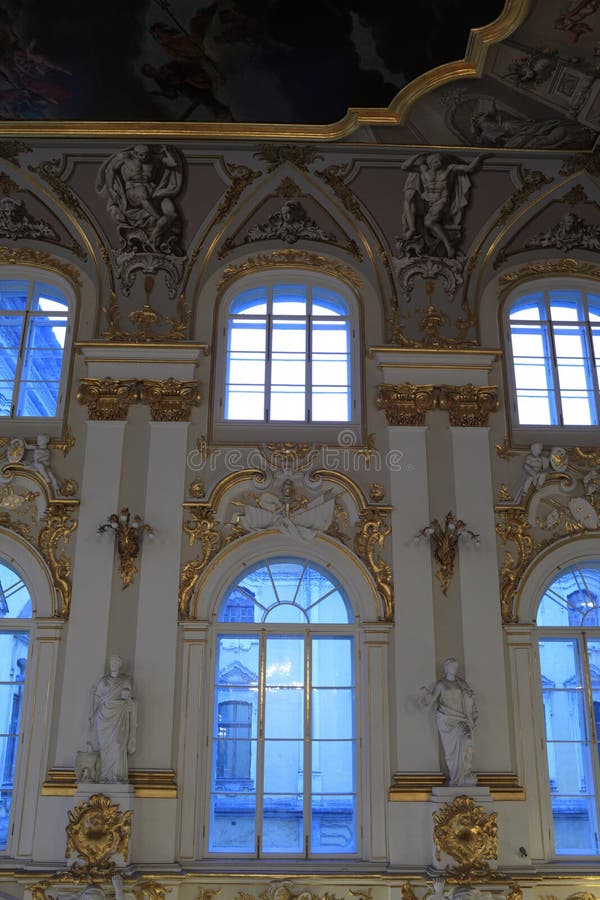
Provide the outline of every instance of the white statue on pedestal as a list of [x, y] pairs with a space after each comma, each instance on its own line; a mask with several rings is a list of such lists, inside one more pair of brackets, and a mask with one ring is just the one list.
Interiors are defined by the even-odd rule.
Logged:
[[444, 663], [444, 677], [437, 681], [432, 690], [424, 687], [421, 702], [427, 708], [435, 707], [437, 728], [440, 736], [449, 773], [449, 786], [472, 786], [477, 784], [477, 777], [472, 772], [473, 734], [476, 726], [478, 714], [472, 689], [462, 678], [457, 677], [458, 664], [455, 658], [448, 658]]
[[137, 722], [137, 703], [132, 694], [132, 683], [130, 678], [121, 672], [123, 661], [119, 656], [111, 656], [109, 663], [109, 672], [98, 681], [93, 690], [90, 726], [95, 731], [100, 760], [99, 782], [128, 782], [128, 754], [135, 752], [136, 746], [135, 737]]

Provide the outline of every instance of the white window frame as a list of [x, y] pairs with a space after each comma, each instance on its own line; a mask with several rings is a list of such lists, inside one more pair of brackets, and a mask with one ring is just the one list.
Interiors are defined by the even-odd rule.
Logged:
[[[505, 350], [504, 361], [505, 365], [506, 399], [510, 429], [515, 444], [525, 445], [538, 441], [548, 443], [555, 439], [565, 446], [600, 444], [600, 390], [597, 374], [591, 356], [590, 377], [592, 382], [597, 424], [587, 425], [554, 424], [544, 425], [519, 422], [517, 402], [517, 394], [513, 354], [512, 349], [510, 313], [519, 300], [532, 293], [544, 293], [548, 302], [548, 291], [553, 290], [571, 290], [580, 291], [587, 307], [587, 293], [600, 294], [600, 282], [587, 278], [575, 276], [563, 277], [538, 278], [521, 284], [506, 297], [502, 312], [502, 328]], [[556, 368], [556, 353], [552, 343], [551, 350], [552, 383], [558, 386], [558, 376]], [[592, 349], [589, 318], [584, 325], [589, 346]], [[560, 388], [557, 387], [558, 409], [560, 409]], [[596, 359], [600, 365], [600, 354]]]
[[[227, 859], [268, 862], [280, 859], [292, 859], [296, 862], [307, 861], [315, 862], [336, 859], [343, 860], [351, 865], [363, 856], [363, 832], [362, 821], [363, 799], [362, 792], [363, 770], [361, 727], [362, 719], [360, 703], [360, 630], [355, 616], [350, 609], [349, 623], [319, 625], [312, 623], [303, 624], [230, 622], [218, 621], [213, 622], [211, 641], [210, 702], [207, 706], [206, 732], [207, 736], [207, 786], [205, 799], [203, 856], [208, 859], [219, 860]], [[215, 714], [216, 695], [215, 686], [215, 662], [217, 658], [218, 638], [228, 633], [235, 635], [242, 634], [258, 638], [262, 644], [262, 636], [266, 631], [269, 636], [283, 635], [287, 636], [302, 635], [305, 640], [304, 654], [305, 666], [308, 654], [307, 643], [315, 636], [350, 637], [352, 641], [354, 680], [355, 761], [354, 766], [355, 788], [355, 804], [356, 850], [350, 853], [308, 853], [305, 845], [300, 854], [282, 853], [270, 853], [257, 852], [257, 844], [253, 853], [216, 852], [209, 850], [212, 765], [212, 731]], [[290, 560], [294, 557], [300, 562], [319, 568], [319, 564], [300, 554], [287, 554]], [[311, 787], [305, 787], [303, 794], [305, 816], [312, 796]], [[283, 557], [276, 553], [265, 557], [265, 562], [275, 562]], [[235, 582], [234, 578], [216, 605], [218, 611], [224, 597]], [[351, 606], [351, 598], [340, 581], [347, 604]], [[237, 580], [244, 577], [244, 571], [238, 573]], [[310, 780], [310, 771], [304, 776]], [[310, 739], [307, 750], [310, 756]], [[257, 782], [260, 777], [257, 768]]]
[[[337, 443], [341, 431], [346, 435], [353, 435], [357, 445], [361, 443], [362, 397], [362, 361], [361, 344], [362, 326], [360, 305], [354, 292], [344, 281], [312, 269], [292, 269], [275, 267], [267, 271], [252, 273], [237, 280], [228, 287], [221, 298], [217, 321], [215, 345], [218, 351], [213, 354], [213, 397], [212, 404], [213, 414], [211, 436], [216, 443], [257, 443], [266, 438], [270, 440], [303, 440], [309, 435], [315, 443]], [[350, 394], [351, 416], [348, 421], [292, 421], [288, 422], [256, 420], [246, 421], [225, 419], [225, 384], [227, 368], [227, 348], [230, 305], [241, 292], [254, 287], [265, 286], [270, 290], [277, 284], [285, 284], [319, 286], [338, 293], [347, 304], [349, 313], [350, 357]], [[261, 438], [256, 439], [256, 431], [260, 431]], [[306, 363], [310, 366], [310, 354]]]
[[[25, 281], [29, 282], [28, 299], [28, 306], [31, 299], [35, 283], [43, 283], [62, 291], [68, 306], [66, 331], [61, 366], [61, 372], [56, 413], [54, 416], [21, 416], [12, 412], [10, 416], [0, 416], [0, 428], [5, 425], [3, 432], [13, 434], [16, 428], [25, 437], [32, 436], [45, 431], [55, 436], [59, 433], [66, 407], [72, 355], [72, 347], [75, 328], [76, 300], [74, 290], [67, 280], [51, 270], [28, 267], [2, 266], [0, 270], [0, 281]], [[24, 356], [23, 345], [27, 331], [28, 309], [19, 354], [12, 404], [16, 404], [21, 381], [21, 374]]]

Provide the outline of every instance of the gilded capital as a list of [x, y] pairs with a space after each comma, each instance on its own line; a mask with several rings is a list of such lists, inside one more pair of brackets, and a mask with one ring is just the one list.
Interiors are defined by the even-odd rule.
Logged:
[[379, 392], [376, 402], [377, 409], [384, 410], [389, 425], [415, 426], [424, 424], [426, 412], [435, 407], [434, 385], [416, 385], [409, 383], [397, 384], [399, 385], [383, 384], [379, 385]]
[[470, 383], [461, 386], [447, 385], [440, 385], [439, 409], [447, 411], [451, 426], [468, 427], [480, 427], [487, 426], [489, 413], [497, 411], [499, 404], [496, 386], [477, 386]]
[[197, 382], [193, 381], [185, 382], [170, 378], [165, 380], [144, 380], [140, 382], [140, 398], [141, 402], [150, 406], [152, 420], [164, 422], [180, 422], [189, 421], [192, 407], [200, 404], [200, 394]]
[[78, 402], [88, 407], [88, 415], [91, 420], [110, 421], [121, 421], [126, 419], [130, 405], [137, 401], [138, 395], [137, 384], [135, 380], [119, 380], [108, 377], [103, 379], [85, 378], [81, 379], [77, 396]]

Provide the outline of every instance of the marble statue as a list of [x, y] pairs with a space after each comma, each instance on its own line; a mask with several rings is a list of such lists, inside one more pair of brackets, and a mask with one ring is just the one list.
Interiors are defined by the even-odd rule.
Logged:
[[427, 708], [435, 708], [436, 722], [443, 748], [446, 763], [449, 773], [449, 783], [450, 787], [476, 785], [477, 778], [472, 771], [473, 734], [476, 727], [478, 715], [473, 692], [467, 682], [457, 676], [458, 664], [455, 658], [448, 658], [444, 663], [444, 677], [438, 680], [432, 689], [422, 688], [421, 704]]
[[96, 186], [99, 193], [106, 192], [108, 197], [107, 210], [117, 224], [122, 243], [121, 252], [144, 252], [183, 255], [180, 243], [182, 226], [180, 214], [175, 204], [175, 199], [181, 190], [183, 181], [183, 163], [176, 151], [163, 145], [155, 147], [145, 144], [140, 144], [115, 153], [103, 163], [99, 171]]
[[111, 783], [119, 782], [128, 783], [128, 755], [136, 750], [137, 703], [132, 694], [132, 683], [130, 677], [122, 673], [123, 661], [119, 656], [112, 655], [109, 662], [109, 672], [100, 679], [93, 689], [90, 726], [95, 732], [97, 746], [100, 756], [100, 769], [97, 781]]
[[417, 240], [423, 253], [430, 256], [439, 256], [450, 259], [456, 255], [461, 235], [462, 221], [471, 184], [469, 176], [480, 164], [482, 157], [477, 157], [467, 164], [453, 158], [445, 159], [440, 153], [419, 154], [401, 164], [401, 169], [409, 171], [404, 188], [403, 213], [404, 241], [399, 241], [409, 253], [408, 242]]
[[542, 443], [536, 443], [531, 444], [529, 452], [524, 460], [523, 465], [521, 480], [513, 499], [513, 503], [519, 503], [526, 495], [532, 485], [535, 490], [539, 490], [544, 484], [550, 465], [550, 453], [544, 452]]
[[[23, 465], [28, 466], [39, 473], [47, 484], [51, 485], [55, 494], [59, 494], [59, 486], [58, 481], [51, 468], [51, 458], [49, 446], [50, 438], [48, 434], [38, 434], [35, 444], [30, 444], [20, 438], [14, 438], [10, 440], [7, 452], [7, 458], [10, 463], [19, 463], [23, 461]], [[27, 458], [26, 451], [32, 451], [31, 457]]]

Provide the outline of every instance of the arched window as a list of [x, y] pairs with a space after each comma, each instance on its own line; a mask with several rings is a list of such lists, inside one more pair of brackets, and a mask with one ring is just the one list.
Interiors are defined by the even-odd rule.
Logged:
[[70, 321], [73, 311], [73, 303], [69, 301], [66, 290], [56, 283], [24, 277], [0, 278], [0, 417], [57, 417], [62, 410], [65, 378], [64, 351], [70, 337]]
[[513, 390], [512, 418], [514, 426], [543, 428], [594, 426], [600, 424], [600, 402], [598, 372], [600, 361], [600, 290], [591, 283], [576, 279], [570, 286], [552, 281], [540, 282], [512, 298], [507, 307], [507, 344]]
[[317, 426], [358, 422], [360, 409], [359, 366], [357, 347], [357, 302], [347, 286], [330, 277], [305, 272], [287, 273], [283, 278], [274, 271], [267, 277], [250, 276], [228, 293], [224, 301], [222, 335], [224, 343], [220, 374], [216, 381], [220, 386], [216, 412], [217, 424], [229, 431], [234, 424], [266, 423], [279, 428], [299, 423]]
[[325, 569], [304, 559], [279, 557], [254, 564], [226, 590], [219, 608], [215, 652], [210, 811], [207, 852], [227, 855], [312, 857], [327, 854], [358, 854], [354, 615], [342, 587]]
[[23, 695], [27, 670], [31, 617], [32, 612], [29, 592], [18, 574], [0, 560], [0, 850], [6, 850], [10, 831], [13, 804], [12, 804], [18, 753]]
[[553, 577], [543, 594], [537, 613], [538, 638], [546, 735], [548, 771], [555, 851], [557, 855], [599, 855], [600, 747], [600, 560], [565, 567]]

